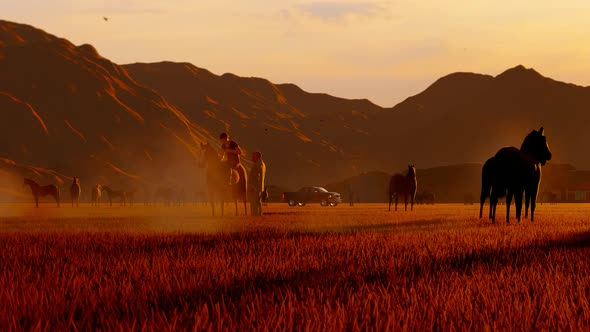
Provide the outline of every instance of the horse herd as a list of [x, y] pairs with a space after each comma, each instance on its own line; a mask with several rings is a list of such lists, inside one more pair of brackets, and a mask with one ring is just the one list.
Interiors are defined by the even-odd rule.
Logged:
[[[114, 200], [118, 200], [123, 206], [127, 203], [133, 204], [135, 191], [114, 190], [107, 186], [102, 186], [98, 184], [91, 189], [91, 206], [99, 206], [103, 192], [106, 192], [110, 205], [112, 206]], [[28, 185], [30, 187], [35, 203], [36, 207], [38, 207], [39, 197], [52, 196], [55, 200], [58, 207], [60, 206], [60, 192], [58, 187], [53, 184], [41, 186], [36, 182], [28, 178], [24, 178], [24, 185]], [[73, 181], [70, 187], [70, 197], [72, 206], [79, 206], [81, 191], [80, 181], [78, 177], [73, 177]]]
[[[246, 193], [247, 183], [247, 176], [245, 168], [241, 164], [235, 169], [229, 169], [222, 161], [216, 150], [210, 144], [201, 144], [202, 155], [200, 165], [206, 168], [206, 177], [209, 200], [213, 215], [215, 215], [215, 203], [219, 201], [221, 208], [221, 214], [224, 214], [224, 199], [234, 200], [236, 216], [238, 214], [237, 200], [244, 202], [244, 211], [247, 216], [247, 197]], [[117, 201], [124, 205], [128, 203], [132, 206], [135, 199], [136, 190], [129, 191], [112, 189], [108, 186], [98, 184], [91, 189], [91, 206], [98, 206], [101, 201], [102, 193], [106, 192], [110, 205]], [[24, 184], [30, 187], [37, 208], [38, 207], [39, 197], [52, 196], [55, 200], [58, 207], [60, 206], [60, 192], [58, 187], [53, 184], [42, 186], [31, 179], [25, 177]], [[156, 200], [161, 200], [164, 205], [184, 205], [185, 195], [183, 190], [178, 191], [167, 187], [160, 187], [154, 194]], [[81, 190], [79, 177], [74, 177], [70, 190], [70, 195], [72, 206], [79, 206]], [[150, 200], [146, 192], [143, 203], [147, 205]], [[199, 196], [205, 196], [205, 193], [195, 193]]]
[[[541, 177], [541, 167], [552, 158], [543, 127], [538, 130], [532, 130], [525, 138], [520, 148], [512, 147], [501, 148], [497, 153], [486, 161], [482, 168], [482, 179], [479, 218], [483, 217], [483, 208], [486, 198], [490, 198], [489, 218], [494, 224], [496, 216], [496, 210], [499, 198], [506, 197], [506, 222], [510, 221], [510, 207], [513, 197], [515, 202], [516, 218], [520, 223], [521, 217], [523, 195], [525, 202], [525, 218], [527, 218], [530, 205], [530, 220], [534, 222], [534, 215], [539, 185]], [[409, 165], [406, 175], [395, 174], [391, 177], [389, 185], [389, 212], [393, 201], [397, 210], [398, 196], [403, 196], [406, 211], [409, 197], [412, 211], [416, 195], [417, 187], [416, 169], [413, 165]]]
[[[516, 218], [519, 222], [521, 218], [523, 196], [525, 201], [525, 213], [523, 217], [527, 218], [530, 205], [530, 221], [534, 220], [537, 196], [541, 175], [541, 167], [552, 158], [542, 126], [539, 130], [532, 130], [525, 138], [520, 148], [512, 147], [501, 148], [497, 153], [486, 161], [482, 168], [482, 179], [479, 217], [483, 217], [483, 208], [486, 198], [490, 197], [489, 220], [495, 222], [498, 199], [506, 196], [506, 222], [510, 220], [510, 207], [513, 197], [515, 202]], [[242, 164], [236, 169], [229, 169], [225, 167], [214, 148], [207, 144], [201, 144], [202, 152], [201, 166], [206, 167], [207, 186], [212, 213], [215, 216], [215, 201], [220, 200], [222, 215], [224, 206], [223, 202], [228, 196], [234, 201], [236, 216], [238, 213], [237, 200], [244, 202], [244, 209], [247, 216], [246, 202], [247, 182], [246, 172]], [[390, 178], [389, 187], [389, 212], [393, 203], [396, 212], [399, 198], [403, 196], [406, 211], [409, 199], [411, 211], [416, 198], [417, 186], [416, 169], [414, 165], [408, 165], [408, 170], [405, 175], [395, 174]], [[133, 203], [135, 191], [112, 190], [109, 186], [97, 185], [91, 189], [92, 205], [96, 206], [100, 203], [102, 192], [106, 192], [111, 205], [114, 200], [119, 200], [123, 205], [127, 202]], [[39, 197], [52, 195], [59, 207], [60, 199], [59, 189], [54, 184], [41, 186], [31, 179], [25, 178], [24, 184], [30, 186], [37, 208]], [[78, 206], [81, 191], [79, 179], [74, 176], [70, 191], [72, 206]], [[434, 197], [424, 196], [424, 201], [434, 199]], [[157, 195], [165, 196], [163, 191]]]

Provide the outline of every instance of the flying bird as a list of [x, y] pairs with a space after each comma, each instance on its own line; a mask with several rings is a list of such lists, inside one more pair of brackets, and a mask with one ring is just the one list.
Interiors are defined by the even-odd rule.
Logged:
[[105, 21], [108, 21], [110, 19], [107, 17], [103, 17], [104, 22]]

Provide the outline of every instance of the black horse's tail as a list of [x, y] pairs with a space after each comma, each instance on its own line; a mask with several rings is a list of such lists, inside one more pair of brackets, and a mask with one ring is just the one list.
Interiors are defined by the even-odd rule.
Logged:
[[486, 161], [482, 168], [482, 180], [480, 200], [480, 213], [479, 217], [482, 218], [483, 208], [486, 198], [490, 197], [492, 186], [493, 168], [494, 158], [492, 157]]

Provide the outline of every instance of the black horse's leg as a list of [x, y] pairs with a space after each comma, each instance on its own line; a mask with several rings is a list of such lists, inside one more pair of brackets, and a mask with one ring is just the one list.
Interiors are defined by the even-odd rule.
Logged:
[[[489, 219], [493, 221], [494, 221], [492, 217], [493, 215], [492, 213], [494, 201], [494, 197], [493, 192], [490, 196], [489, 211]], [[485, 196], [482, 201], [480, 197], [480, 218], [482, 215], [483, 207], [485, 202]]]
[[397, 192], [395, 195], [395, 207], [394, 211], [397, 211], [398, 197]]
[[39, 200], [38, 196], [33, 197], [35, 198], [36, 207], [38, 208], [39, 207], [38, 202]]
[[510, 217], [510, 207], [514, 193], [513, 194], [512, 190], [508, 190], [507, 192], [506, 199], [506, 221], [508, 224]]
[[523, 195], [523, 191], [521, 190], [517, 190], [519, 191], [516, 191], [514, 199], [515, 199], [515, 203], [516, 215], [517, 220], [519, 223], [521, 219], [522, 207]]
[[404, 197], [405, 211], [407, 211], [407, 206], [408, 204], [407, 199], [408, 197], [407, 196], [409, 195], [405, 194]]
[[527, 219], [528, 217], [528, 213], [529, 205], [531, 197], [530, 191], [529, 190], [525, 190], [525, 194], [524, 192], [525, 198], [525, 211], [524, 218]]
[[415, 196], [413, 195], [410, 196], [411, 202], [411, 211], [413, 211], [414, 199]]
[[536, 208], [537, 189], [538, 188], [534, 188], [531, 192], [531, 201], [530, 210], [531, 208], [530, 219], [532, 223], [534, 220], [534, 212]]
[[389, 206], [388, 210], [389, 212], [391, 211], [392, 199], [392, 194], [393, 193], [389, 192]]
[[487, 196], [490, 195], [490, 214], [489, 218], [491, 219], [491, 206], [492, 202], [490, 192], [488, 189], [486, 193], [486, 189], [484, 183], [482, 183], [482, 188], [480, 196], [480, 212], [479, 217], [482, 218], [483, 214], [483, 209]]

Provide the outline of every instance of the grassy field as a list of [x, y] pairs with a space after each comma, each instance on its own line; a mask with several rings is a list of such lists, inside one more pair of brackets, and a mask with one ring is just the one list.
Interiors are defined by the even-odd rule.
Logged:
[[432, 329], [489, 330], [588, 330], [590, 324], [590, 204], [538, 205], [535, 224], [528, 221], [492, 224], [477, 218], [478, 206], [452, 205], [418, 206], [414, 212], [387, 212], [386, 204], [358, 204], [354, 207], [340, 206], [334, 208], [311, 206], [292, 208], [282, 204], [271, 204], [262, 218], [236, 217], [210, 217], [207, 206], [172, 207], [94, 208], [87, 206], [76, 209], [65, 206], [59, 209], [47, 204], [39, 209], [19, 204], [0, 206], [0, 329], [93, 329], [300, 330]]

